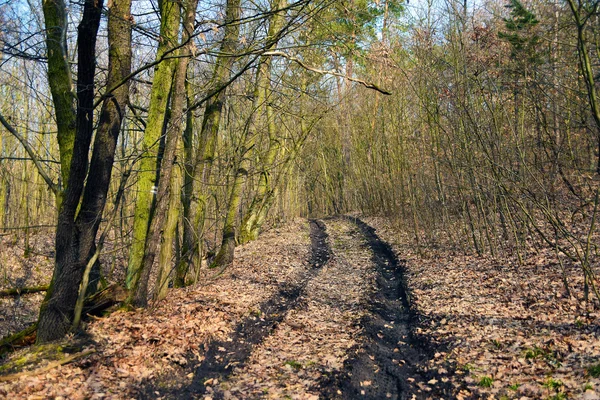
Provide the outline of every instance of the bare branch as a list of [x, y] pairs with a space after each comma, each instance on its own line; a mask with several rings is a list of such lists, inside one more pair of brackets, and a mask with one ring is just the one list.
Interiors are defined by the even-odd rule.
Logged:
[[342, 73], [332, 70], [323, 70], [307, 65], [305, 62], [298, 58], [281, 51], [269, 51], [262, 54], [268, 56], [278, 56], [283, 57], [291, 61], [295, 62], [305, 69], [314, 72], [321, 74], [327, 75], [331, 75], [341, 77], [353, 82], [359, 83], [369, 89], [375, 90], [385, 95], [391, 95], [392, 93], [386, 90], [381, 88], [373, 83], [362, 80], [348, 76]]
[[56, 195], [60, 194], [60, 189], [57, 184], [53, 181], [44, 169], [38, 156], [35, 152], [31, 147], [27, 140], [4, 118], [2, 114], [0, 114], [0, 123], [22, 144], [25, 150], [31, 158], [39, 173], [52, 191]]

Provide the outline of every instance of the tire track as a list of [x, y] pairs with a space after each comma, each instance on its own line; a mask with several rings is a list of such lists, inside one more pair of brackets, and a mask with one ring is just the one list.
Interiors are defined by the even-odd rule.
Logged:
[[[364, 330], [361, 346], [357, 348], [345, 363], [343, 371], [321, 383], [323, 397], [340, 399], [398, 399], [445, 398], [451, 393], [451, 388], [441, 382], [441, 378], [436, 372], [427, 370], [427, 365], [433, 354], [426, 343], [420, 343], [412, 336], [412, 327], [416, 317], [410, 306], [410, 296], [404, 276], [404, 268], [389, 245], [378, 237], [374, 229], [359, 219], [348, 217], [341, 217], [354, 225], [364, 238], [371, 253], [371, 261], [377, 271], [376, 288], [370, 299], [369, 314], [364, 317], [361, 324]], [[436, 378], [437, 384], [432, 387], [424, 383]]]
[[[292, 282], [285, 282], [281, 284], [278, 292], [260, 305], [260, 316], [249, 316], [239, 323], [227, 341], [212, 341], [207, 344], [203, 362], [195, 366], [191, 384], [184, 388], [175, 388], [166, 392], [152, 388], [144, 392], [139, 398], [156, 398], [156, 390], [165, 398], [175, 398], [180, 399], [195, 398], [206, 393], [206, 387], [204, 383], [210, 380], [224, 380], [233, 372], [234, 368], [242, 366], [250, 356], [254, 348], [265, 340], [285, 317], [288, 312], [298, 306], [298, 300], [304, 292], [308, 283], [317, 275], [319, 271], [329, 260], [331, 256], [331, 250], [327, 242], [328, 237], [324, 223], [318, 220], [310, 220], [311, 255], [309, 261], [309, 268], [301, 273], [299, 277]], [[220, 398], [217, 394], [212, 398]]]

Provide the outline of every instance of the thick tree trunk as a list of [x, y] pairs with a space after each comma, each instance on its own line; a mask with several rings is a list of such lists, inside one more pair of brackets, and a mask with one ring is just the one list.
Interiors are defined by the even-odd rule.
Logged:
[[61, 167], [61, 177], [64, 186], [68, 181], [69, 173], [76, 131], [76, 120], [75, 97], [72, 87], [71, 71], [68, 63], [69, 59], [67, 51], [67, 10], [64, 0], [43, 0], [43, 11], [45, 23], [48, 64], [48, 80], [53, 101], [57, 124], [57, 135]]
[[[63, 206], [60, 211], [56, 236], [56, 258], [53, 278], [41, 308], [38, 326], [38, 342], [46, 342], [62, 337], [70, 330], [79, 290], [86, 290], [80, 286], [86, 264], [95, 251], [95, 240], [104, 208], [112, 171], [115, 149], [129, 89], [127, 83], [113, 91], [103, 103], [91, 161], [90, 170], [85, 188], [89, 150], [93, 132], [93, 114], [96, 37], [98, 30], [102, 8], [102, 1], [87, 0], [85, 4], [83, 18], [78, 30], [78, 95], [77, 132], [68, 183]], [[131, 25], [129, 21], [131, 0], [114, 0], [109, 10], [109, 64], [108, 87], [112, 88], [129, 74], [131, 67]]]
[[82, 20], [78, 28], [78, 78], [77, 90], [78, 98], [77, 121], [77, 133], [74, 144], [68, 183], [63, 204], [59, 213], [56, 235], [56, 257], [53, 278], [41, 307], [38, 325], [38, 342], [43, 343], [62, 337], [70, 330], [72, 318], [85, 263], [86, 251], [82, 255], [81, 249], [86, 247], [91, 248], [94, 239], [89, 230], [80, 231], [75, 218], [82, 192], [88, 164], [88, 154], [93, 131], [93, 111], [95, 60], [95, 48], [103, 1], [85, 1]]
[[[165, 152], [172, 160], [165, 159], [163, 170], [160, 175], [165, 177], [165, 184], [163, 189], [168, 191], [169, 195], [168, 199], [161, 198], [162, 204], [157, 204], [157, 209], [159, 213], [164, 210], [167, 215], [160, 248], [159, 267], [159, 274], [154, 296], [156, 300], [161, 300], [166, 296], [168, 287], [168, 278], [172, 269], [173, 247], [180, 211], [183, 180], [181, 166], [175, 165], [176, 157], [183, 157], [183, 148], [181, 138], [184, 116], [184, 108], [187, 104], [186, 81], [188, 63], [191, 52], [192, 37], [194, 26], [195, 11], [199, 0], [189, 0], [186, 5], [184, 27], [182, 38], [182, 43], [191, 42], [183, 48], [182, 55], [186, 56], [180, 60], [176, 70], [174, 86], [174, 95], [172, 111], [172, 118], [168, 133], [167, 142], [168, 146]], [[156, 237], [150, 237], [149, 247], [160, 240], [158, 229], [150, 233]], [[167, 180], [168, 175], [171, 175], [171, 180]], [[143, 266], [150, 268], [151, 264]]]

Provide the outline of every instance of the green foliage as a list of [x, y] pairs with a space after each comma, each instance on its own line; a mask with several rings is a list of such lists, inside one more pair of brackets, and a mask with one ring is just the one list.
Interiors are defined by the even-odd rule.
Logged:
[[600, 363], [593, 365], [588, 367], [587, 370], [587, 371], [591, 377], [597, 378], [600, 377]]
[[583, 388], [583, 390], [584, 392], [588, 390], [593, 390], [594, 388], [594, 386], [592, 384], [588, 383], [586, 383]]
[[260, 309], [256, 309], [252, 308], [250, 310], [250, 315], [254, 317], [259, 318], [262, 316], [262, 311]]
[[509, 5], [506, 6], [511, 9], [511, 19], [504, 19], [506, 28], [510, 31], [515, 32], [521, 31], [527, 29], [528, 27], [537, 25], [539, 22], [533, 13], [525, 8], [520, 2], [519, 0], [511, 0]]
[[521, 384], [515, 383], [513, 384], [511, 384], [508, 388], [513, 391], [517, 391], [520, 385]]
[[540, 22], [533, 13], [525, 8], [518, 0], [510, 0], [510, 4], [506, 6], [511, 9], [510, 18], [505, 18], [504, 21], [507, 32], [499, 32], [498, 36], [502, 39], [510, 43], [512, 48], [512, 57], [516, 59], [523, 59], [530, 63], [535, 64], [540, 62], [539, 55], [536, 51], [536, 47], [540, 41], [540, 37], [535, 33], [533, 28]]
[[563, 386], [563, 385], [562, 381], [558, 380], [553, 379], [555, 378], [549, 377], [548, 377], [544, 383], [544, 387], [548, 388], [548, 389], [557, 391], [559, 388]]
[[545, 356], [546, 352], [541, 348], [537, 346], [532, 347], [534, 348], [530, 348], [525, 351], [525, 358], [528, 359], [535, 359], [539, 357]]
[[284, 365], [288, 365], [293, 368], [293, 369], [298, 370], [302, 368], [302, 364], [294, 360], [289, 360], [285, 362]]
[[476, 368], [471, 364], [468, 363], [463, 365], [459, 368], [467, 372], [473, 371]]
[[564, 400], [567, 398], [565, 393], [561, 392], [558, 392], [560, 393], [557, 393], [552, 396], [548, 397], [548, 400]]
[[478, 383], [478, 386], [486, 388], [490, 388], [492, 386], [493, 382], [493, 378], [489, 376], [485, 376], [481, 377]]
[[534, 345], [534, 347], [527, 349], [524, 354], [526, 359], [536, 359], [541, 358], [545, 360], [551, 367], [557, 368], [561, 366], [562, 364], [553, 350], [542, 348]]
[[401, 0], [391, 0], [383, 2], [368, 0], [355, 0], [351, 2], [342, 1], [333, 2], [331, 6], [320, 12], [317, 23], [308, 28], [305, 33], [301, 34], [301, 39], [315, 43], [319, 43], [336, 52], [340, 56], [346, 59], [353, 59], [365, 52], [369, 45], [377, 39], [377, 33], [381, 29], [382, 21], [386, 14], [387, 6], [387, 17], [396, 19], [404, 13], [404, 6]]

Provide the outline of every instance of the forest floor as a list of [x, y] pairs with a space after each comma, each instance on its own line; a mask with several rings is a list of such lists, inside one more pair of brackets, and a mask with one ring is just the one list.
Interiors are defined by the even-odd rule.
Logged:
[[[0, 398], [20, 399], [155, 398], [244, 399], [248, 398], [297, 399], [337, 398], [342, 399], [464, 399], [471, 398], [566, 399], [600, 399], [600, 311], [592, 305], [581, 302], [579, 269], [567, 265], [566, 273], [571, 282], [572, 296], [565, 295], [559, 267], [550, 263], [551, 254], [541, 251], [528, 255], [522, 267], [504, 260], [460, 254], [438, 248], [427, 257], [418, 256], [410, 239], [395, 232], [384, 219], [337, 217], [313, 221], [300, 220], [262, 235], [259, 240], [236, 249], [235, 263], [217, 278], [208, 270], [198, 286], [171, 290], [167, 299], [146, 310], [122, 311], [89, 321], [84, 334], [75, 335], [63, 343], [60, 358], [66, 353], [86, 354], [70, 363], [52, 368], [43, 368], [55, 360], [28, 363], [32, 349], [23, 349], [11, 354], [4, 365], [24, 364], [28, 374], [14, 377], [14, 368], [0, 374]], [[25, 262], [15, 254], [2, 254], [4, 277], [2, 287], [47, 283], [51, 261], [31, 257]], [[0, 333], [6, 334], [35, 320], [40, 294], [0, 300]], [[9, 262], [21, 263], [22, 271], [7, 267]]]

